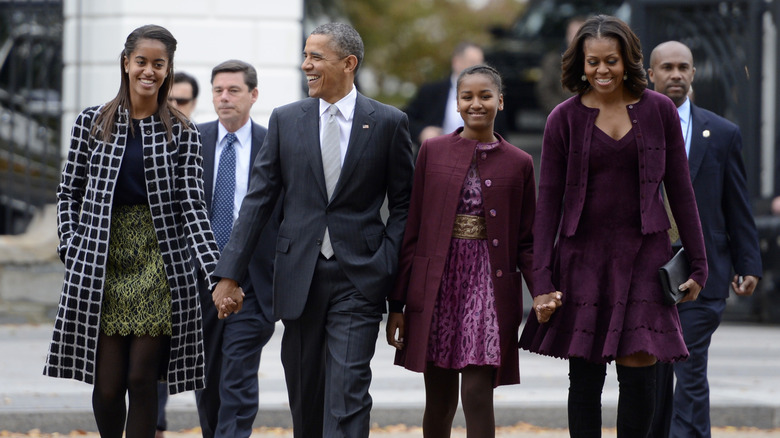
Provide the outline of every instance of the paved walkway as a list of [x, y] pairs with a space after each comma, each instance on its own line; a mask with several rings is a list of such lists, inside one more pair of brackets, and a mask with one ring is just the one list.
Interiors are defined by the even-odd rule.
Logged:
[[[46, 377], [41, 374], [51, 332], [51, 325], [22, 325], [0, 324], [0, 431], [26, 432], [35, 428], [44, 433], [67, 433], [73, 430], [95, 431], [94, 420], [91, 413], [91, 386], [80, 382]], [[710, 353], [710, 375], [713, 426], [752, 427], [763, 429], [780, 428], [780, 326], [725, 324], [716, 333]], [[566, 428], [567, 362], [521, 351], [520, 363], [522, 384], [498, 388], [495, 393], [496, 421], [500, 427], [526, 423], [547, 428]], [[421, 424], [424, 395], [421, 375], [392, 365], [393, 350], [384, 342], [383, 328], [372, 365], [374, 376], [371, 392], [374, 400], [372, 422], [379, 427], [398, 425], [417, 426]], [[255, 426], [290, 428], [290, 422], [283, 373], [279, 358], [282, 327], [280, 323], [274, 336], [264, 351], [259, 372], [261, 389], [260, 410]], [[192, 429], [198, 425], [193, 393], [183, 393], [171, 397], [168, 406], [170, 430]], [[617, 387], [614, 366], [610, 366], [603, 397], [604, 426], [614, 426], [617, 397]], [[463, 426], [462, 416], [458, 414], [456, 425]]]

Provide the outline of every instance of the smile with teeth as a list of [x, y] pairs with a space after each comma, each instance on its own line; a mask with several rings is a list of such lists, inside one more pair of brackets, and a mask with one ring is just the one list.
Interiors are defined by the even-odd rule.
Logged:
[[595, 82], [600, 85], [605, 85], [609, 84], [612, 80], [611, 78], [599, 78], [595, 79]]
[[147, 79], [139, 79], [139, 81], [143, 84], [147, 85], [151, 85], [155, 82], [153, 80]]
[[320, 76], [312, 75], [307, 75], [307, 79], [310, 83], [311, 82], [320, 78]]

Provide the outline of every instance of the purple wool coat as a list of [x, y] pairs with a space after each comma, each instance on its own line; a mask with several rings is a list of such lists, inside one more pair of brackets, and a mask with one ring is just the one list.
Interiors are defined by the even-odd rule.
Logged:
[[[395, 363], [413, 371], [424, 372], [427, 363], [426, 358], [432, 318], [451, 241], [454, 222], [463, 184], [478, 142], [460, 137], [461, 130], [423, 142], [416, 164], [410, 207], [400, 257], [398, 278], [394, 289], [389, 296], [392, 311], [400, 303], [405, 305], [405, 348], [397, 353]], [[495, 292], [501, 355], [501, 363], [495, 375], [494, 386], [519, 383], [518, 342], [518, 330], [522, 317], [522, 290], [521, 275], [530, 286], [532, 263], [532, 227], [535, 211], [535, 182], [532, 159], [528, 154], [497, 136], [501, 142], [496, 148], [479, 152], [476, 158], [481, 181], [489, 248], [489, 255]]]

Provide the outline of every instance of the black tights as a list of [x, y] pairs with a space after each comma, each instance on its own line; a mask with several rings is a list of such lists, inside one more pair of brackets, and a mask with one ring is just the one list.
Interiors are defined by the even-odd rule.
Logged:
[[451, 434], [452, 424], [458, 403], [458, 395], [459, 377], [462, 377], [461, 396], [467, 431], [467, 437], [489, 438], [495, 436], [495, 424], [493, 404], [493, 381], [495, 370], [492, 366], [468, 366], [461, 370], [444, 369], [428, 364], [424, 376], [426, 392], [426, 402], [423, 420], [423, 437], [428, 438], [449, 438]]
[[[126, 438], [152, 438], [155, 434], [157, 415], [157, 384], [161, 361], [166, 357], [170, 338], [166, 336], [110, 336], [100, 333], [97, 354], [95, 383], [92, 398], [93, 410], [101, 438], [121, 438], [126, 426]], [[125, 408], [125, 397], [127, 393], [130, 407]]]
[[[601, 438], [601, 396], [606, 374], [606, 365], [589, 362], [581, 358], [569, 358], [570, 381], [568, 409], [570, 436], [574, 438]], [[617, 424], [617, 438], [645, 437], [651, 425], [655, 403], [655, 366], [635, 367], [616, 365], [619, 384], [619, 394]]]

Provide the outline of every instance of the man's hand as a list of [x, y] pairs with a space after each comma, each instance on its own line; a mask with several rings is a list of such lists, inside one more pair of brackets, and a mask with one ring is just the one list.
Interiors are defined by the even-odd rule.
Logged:
[[[386, 326], [386, 336], [388, 344], [394, 347], [398, 350], [402, 350], [404, 347], [404, 320], [403, 313], [395, 312], [390, 312], [388, 315], [388, 320]], [[398, 334], [396, 337], [396, 331]]]
[[232, 313], [236, 313], [242, 309], [243, 299], [244, 294], [241, 288], [235, 280], [223, 278], [217, 284], [212, 293], [212, 297], [214, 304], [217, 309], [219, 319], [224, 319]]
[[687, 294], [679, 301], [682, 302], [695, 301], [698, 297], [699, 294], [702, 289], [702, 286], [692, 279], [688, 279], [686, 282], [679, 286], [679, 291], [688, 291]]
[[740, 275], [735, 275], [731, 284], [734, 291], [737, 295], [742, 296], [748, 296], [752, 295], [759, 281], [757, 277], [750, 275], [744, 276], [740, 282]]
[[558, 307], [562, 306], [562, 291], [555, 291], [534, 297], [533, 302], [533, 308], [535, 311], [537, 319], [540, 324], [548, 322], [552, 315]]

